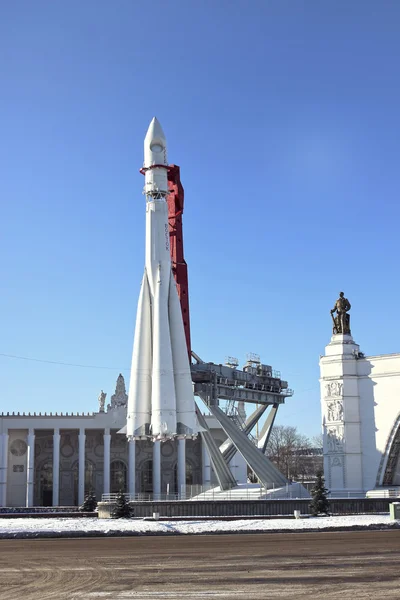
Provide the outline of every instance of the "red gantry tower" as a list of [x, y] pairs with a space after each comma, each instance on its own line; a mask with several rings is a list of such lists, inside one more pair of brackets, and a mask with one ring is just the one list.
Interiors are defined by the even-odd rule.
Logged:
[[184, 208], [184, 190], [180, 178], [180, 167], [176, 165], [169, 165], [168, 172], [168, 182], [169, 194], [167, 198], [170, 241], [170, 249], [172, 265], [172, 270], [176, 283], [181, 306], [185, 334], [189, 360], [191, 363], [191, 348], [190, 325], [188, 282], [188, 274], [187, 265], [184, 258], [183, 233], [182, 224], [182, 216]]

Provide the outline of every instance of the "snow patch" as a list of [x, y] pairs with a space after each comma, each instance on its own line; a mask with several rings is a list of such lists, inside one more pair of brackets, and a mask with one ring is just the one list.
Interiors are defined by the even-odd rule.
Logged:
[[232, 521], [223, 521], [216, 519], [197, 521], [192, 520], [172, 521], [150, 521], [138, 519], [105, 519], [63, 518], [33, 519], [29, 518], [19, 519], [0, 519], [0, 538], [27, 537], [61, 537], [139, 535], [155, 535], [176, 534], [180, 535], [259, 532], [300, 531], [357, 528], [378, 528], [399, 527], [400, 523], [390, 519], [389, 515], [368, 515], [321, 517], [315, 517], [295, 519], [240, 519]]

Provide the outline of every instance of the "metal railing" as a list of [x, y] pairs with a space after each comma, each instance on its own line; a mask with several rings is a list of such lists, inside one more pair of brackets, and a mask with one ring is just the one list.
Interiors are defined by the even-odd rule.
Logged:
[[[126, 501], [131, 502], [166, 502], [198, 500], [201, 501], [212, 501], [251, 500], [265, 500], [306, 499], [310, 498], [309, 494], [305, 488], [300, 485], [293, 489], [289, 484], [284, 488], [272, 485], [269, 489], [257, 484], [251, 484], [251, 486], [238, 487], [223, 491], [216, 487], [197, 485], [187, 485], [185, 490], [180, 493], [162, 493], [158, 494], [148, 493], [124, 494]], [[118, 495], [117, 493], [102, 494], [102, 502], [115, 502]]]
[[398, 498], [400, 497], [400, 489], [388, 489], [380, 490], [378, 489], [365, 493], [343, 492], [329, 492], [327, 495], [329, 499], [357, 499], [361, 498], [372, 499]]
[[[284, 488], [272, 485], [271, 487], [266, 488], [258, 484], [253, 484], [246, 486], [241, 486], [227, 490], [222, 491], [217, 487], [198, 485], [187, 485], [185, 489], [180, 493], [168, 493], [154, 494], [150, 492], [133, 494], [125, 493], [125, 497], [128, 502], [168, 502], [197, 500], [201, 501], [260, 500], [268, 500], [308, 499], [310, 496], [306, 489], [301, 485], [294, 487], [288, 485]], [[329, 500], [342, 499], [357, 499], [368, 498], [373, 499], [400, 498], [400, 487], [391, 489], [373, 490], [366, 495], [365, 493], [343, 492], [329, 492], [327, 495]], [[102, 502], [115, 502], [118, 495], [117, 493], [102, 494]]]

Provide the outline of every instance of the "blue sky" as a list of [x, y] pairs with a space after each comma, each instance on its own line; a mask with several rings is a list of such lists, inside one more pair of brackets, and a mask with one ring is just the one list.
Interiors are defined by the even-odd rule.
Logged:
[[1, 320], [0, 353], [107, 368], [80, 368], [0, 357], [1, 411], [96, 411], [100, 388], [112, 394], [120, 370], [128, 380], [137, 300], [144, 263], [144, 216], [143, 177], [138, 172], [143, 160], [143, 139], [150, 119], [157, 114], [169, 142], [169, 161], [180, 165], [185, 192], [184, 237], [189, 273], [193, 349], [207, 361], [223, 362], [228, 354], [244, 362], [247, 352], [258, 352], [264, 362], [280, 370], [296, 393], [280, 411], [279, 423], [297, 425], [300, 431], [311, 436], [320, 432], [318, 360], [331, 336], [330, 309], [342, 288], [352, 304], [352, 334], [366, 354], [399, 352], [399, 207], [400, 5], [396, 0], [370, 1], [202, 0], [154, 0], [146, 5], [132, 0], [7, 1], [0, 8], [1, 135], [0, 154], [0, 194]]

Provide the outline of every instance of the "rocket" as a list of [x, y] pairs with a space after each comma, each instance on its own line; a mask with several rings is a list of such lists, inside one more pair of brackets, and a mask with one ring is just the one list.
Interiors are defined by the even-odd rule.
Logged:
[[168, 170], [166, 138], [158, 120], [154, 117], [149, 126], [144, 142], [144, 165], [141, 171], [145, 176], [144, 194], [146, 202], [145, 268], [139, 297], [135, 330], [128, 404], [126, 433], [129, 440], [148, 439], [164, 441], [175, 437], [184, 438], [196, 437], [200, 429], [197, 421], [190, 368], [180, 304], [171, 265], [167, 197], [168, 193]]

